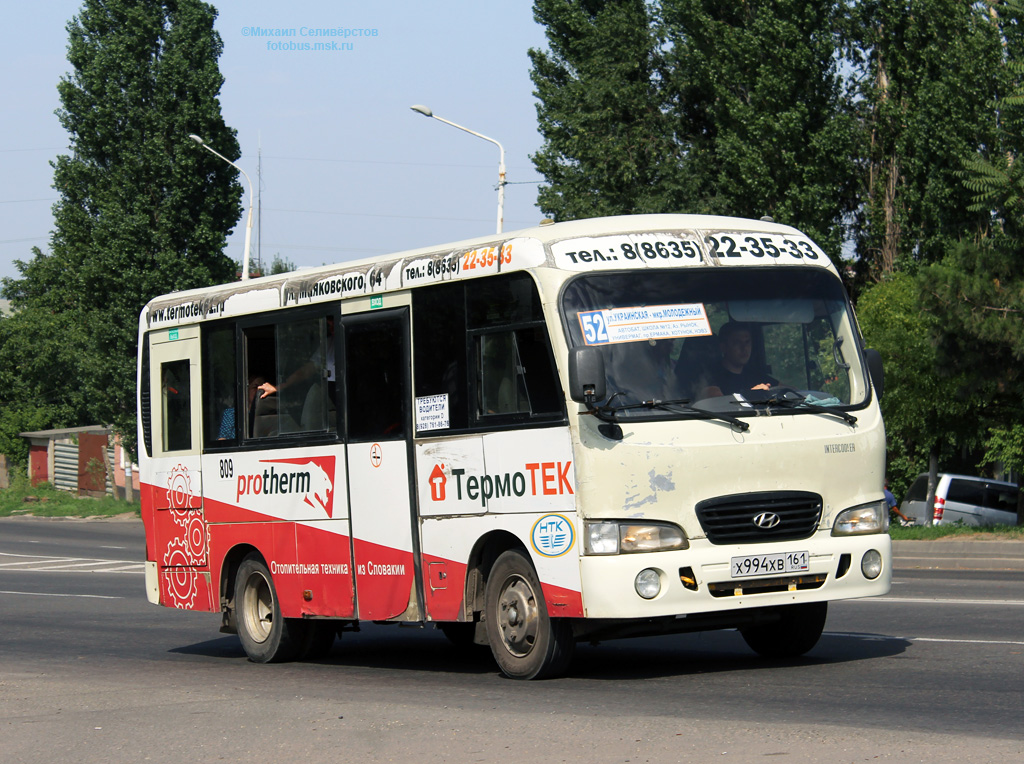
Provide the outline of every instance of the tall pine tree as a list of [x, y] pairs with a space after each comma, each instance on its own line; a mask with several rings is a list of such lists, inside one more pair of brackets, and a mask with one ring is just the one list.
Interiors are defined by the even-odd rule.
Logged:
[[[973, 417], [984, 434], [984, 458], [987, 463], [1015, 470], [1024, 488], [1024, 255], [1024, 71], [1024, 3], [1020, 0], [993, 1], [988, 18], [998, 30], [1004, 51], [997, 96], [988, 104], [996, 118], [996, 140], [981, 146], [976, 156], [964, 162], [965, 171], [958, 173], [974, 200], [970, 208], [988, 224], [986, 235], [948, 251], [941, 259], [922, 270], [917, 279], [923, 305], [943, 327], [936, 337], [941, 368], [949, 373], [974, 375], [973, 388], [985, 391], [984, 402]], [[1018, 506], [1018, 522], [1024, 522], [1024, 491]]]
[[862, 115], [868, 139], [866, 194], [862, 204], [857, 249], [874, 280], [897, 269], [909, 269], [938, 260], [965, 238], [977, 237], [987, 224], [985, 216], [970, 210], [971, 196], [957, 175], [966, 159], [995, 140], [995, 120], [988, 102], [997, 94], [1002, 56], [999, 34], [988, 4], [951, 0], [866, 0], [854, 4], [863, 88]]
[[681, 143], [687, 147], [688, 205], [692, 210], [755, 217], [769, 215], [778, 221], [798, 226], [816, 239], [835, 258], [839, 258], [844, 219], [856, 206], [855, 123], [839, 76], [837, 52], [842, 42], [843, 4], [837, 0], [750, 0], [726, 4], [712, 0], [662, 0], [666, 35], [672, 46], [669, 54], [675, 123]]
[[[240, 156], [235, 131], [224, 125], [218, 97], [223, 81], [217, 62], [224, 46], [213, 26], [216, 9], [200, 0], [88, 0], [68, 25], [70, 73], [57, 84], [62, 107], [57, 116], [70, 135], [70, 152], [54, 161], [54, 186], [59, 193], [49, 251], [17, 264], [22, 278], [5, 280], [3, 291], [19, 312], [4, 321], [0, 357], [0, 405], [18, 405], [29, 411], [47, 410], [50, 425], [113, 423], [130, 439], [134, 433], [137, 316], [143, 304], [157, 294], [227, 281], [234, 277], [235, 265], [223, 252], [227, 235], [240, 216], [242, 190], [231, 167], [188, 141], [188, 134], [197, 133], [230, 159]], [[47, 363], [26, 363], [20, 352], [31, 345]]]
[[538, 203], [543, 211], [558, 220], [620, 214], [673, 211], [679, 207], [681, 148], [673, 141], [673, 128], [666, 113], [662, 83], [662, 54], [648, 3], [643, 0], [535, 0], [533, 17], [547, 28], [548, 51], [531, 50], [532, 78], [536, 88], [538, 125], [545, 142], [532, 161], [548, 183], [540, 188]]
[[538, 194], [541, 208], [559, 218], [634, 212], [707, 212], [758, 217], [766, 215], [804, 228], [834, 256], [839, 255], [843, 218], [855, 208], [855, 123], [842, 91], [836, 56], [842, 14], [839, 0], [753, 0], [741, 3], [722, 3], [711, 0], [535, 0], [535, 18], [547, 27], [549, 52], [531, 51], [543, 145], [533, 162], [549, 183]]

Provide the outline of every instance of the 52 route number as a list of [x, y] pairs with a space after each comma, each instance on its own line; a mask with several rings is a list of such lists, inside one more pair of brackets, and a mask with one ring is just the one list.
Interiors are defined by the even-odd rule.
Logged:
[[592, 311], [578, 314], [584, 336], [586, 345], [606, 344], [610, 341], [604, 317], [601, 311]]

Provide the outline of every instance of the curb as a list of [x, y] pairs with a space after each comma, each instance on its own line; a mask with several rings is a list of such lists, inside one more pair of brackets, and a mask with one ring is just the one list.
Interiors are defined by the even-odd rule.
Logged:
[[1024, 543], [1013, 541], [896, 541], [892, 543], [894, 569], [982, 570], [1001, 570], [1024, 571]]

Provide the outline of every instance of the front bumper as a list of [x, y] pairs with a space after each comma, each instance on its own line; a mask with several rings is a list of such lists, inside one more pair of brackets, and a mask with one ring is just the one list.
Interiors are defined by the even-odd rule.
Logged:
[[[689, 550], [608, 556], [585, 556], [580, 559], [584, 611], [587, 618], [615, 619], [646, 618], [716, 612], [808, 602], [839, 600], [881, 595], [890, 591], [892, 570], [891, 541], [887, 533], [856, 536], [833, 537], [827, 529], [805, 540], [752, 545], [712, 545], [705, 539], [692, 540]], [[736, 579], [731, 576], [730, 561], [732, 557], [791, 553], [800, 551], [809, 552], [808, 571]], [[662, 584], [660, 593], [652, 599], [644, 599], [637, 594], [634, 584], [637, 573], [648, 568], [658, 571]], [[867, 579], [861, 571], [861, 559], [871, 549], [881, 554], [882, 571], [874, 580]]]

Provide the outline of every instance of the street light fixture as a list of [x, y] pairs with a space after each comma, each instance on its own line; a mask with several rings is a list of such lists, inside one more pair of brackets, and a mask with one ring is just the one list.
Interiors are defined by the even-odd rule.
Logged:
[[242, 168], [206, 144], [202, 138], [195, 134], [190, 134], [188, 137], [195, 142], [236, 169], [244, 176], [248, 183], [250, 192], [250, 197], [244, 247], [244, 254], [241, 280], [249, 280], [250, 247], [253, 219], [253, 186], [249, 177]]
[[436, 119], [444, 123], [483, 139], [498, 146], [500, 152], [499, 167], [498, 201], [497, 224], [497, 233], [503, 233], [503, 217], [504, 191], [506, 183], [505, 151], [501, 143], [494, 139], [438, 116], [434, 114], [429, 107], [422, 105], [412, 105], [411, 110], [430, 118]]

